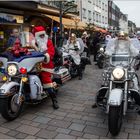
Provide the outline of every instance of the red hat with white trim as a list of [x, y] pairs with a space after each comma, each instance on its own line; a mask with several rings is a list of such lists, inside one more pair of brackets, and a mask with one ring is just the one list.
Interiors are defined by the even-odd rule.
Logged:
[[46, 34], [45, 29], [43, 26], [36, 26], [36, 28], [35, 26], [33, 30], [35, 37], [38, 36], [43, 35], [41, 34]]

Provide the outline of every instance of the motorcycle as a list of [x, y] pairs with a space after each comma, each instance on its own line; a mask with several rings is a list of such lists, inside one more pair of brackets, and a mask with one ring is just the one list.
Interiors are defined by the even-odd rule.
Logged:
[[[63, 67], [67, 68], [71, 76], [71, 78], [73, 78], [77, 76], [78, 76], [78, 69], [76, 64], [75, 64], [73, 59], [69, 53], [70, 50], [74, 50], [72, 49], [67, 49], [61, 48], [62, 54], [62, 61]], [[86, 66], [86, 65], [90, 63], [90, 61], [86, 55], [86, 53], [85, 52], [81, 52], [80, 54], [81, 60], [80, 66], [83, 74], [84, 71]]]
[[125, 54], [113, 54], [109, 59], [109, 63], [110, 63], [108, 68], [104, 70], [103, 74], [103, 78], [104, 82], [102, 85], [102, 86], [97, 93], [96, 98], [96, 106], [104, 110], [108, 115], [108, 124], [109, 132], [114, 136], [116, 136], [120, 131], [122, 123], [122, 119], [124, 115], [125, 116], [127, 112], [127, 110], [135, 110], [137, 106], [136, 102], [137, 103], [138, 103], [140, 99], [140, 94], [138, 90], [134, 88], [134, 80], [133, 82], [134, 77], [138, 80], [137, 74], [136, 73], [132, 66], [137, 58], [135, 57], [130, 57], [129, 55]]
[[[44, 55], [44, 54], [40, 52], [32, 51], [29, 55], [25, 55], [18, 57], [14, 58], [16, 57], [7, 58], [7, 56], [3, 55], [0, 56], [0, 60], [1, 66], [0, 71], [6, 75], [2, 78], [4, 82], [5, 81], [1, 87], [0, 88], [0, 112], [1, 114], [6, 120], [11, 121], [17, 118], [20, 114], [24, 103], [36, 104], [40, 103], [45, 99], [48, 97], [48, 92], [44, 91], [42, 83], [40, 80], [39, 76], [40, 70], [40, 65], [42, 61], [44, 61], [45, 56]], [[62, 83], [66, 81], [63, 78], [68, 75], [69, 75], [67, 70], [65, 69], [59, 69], [59, 71], [54, 71], [53, 75], [53, 79], [54, 90], [58, 91], [58, 87], [57, 85]]]
[[96, 56], [97, 64], [100, 69], [102, 69], [104, 66], [105, 60], [105, 56], [104, 51], [105, 53], [105, 48], [104, 44], [102, 44], [99, 49]]

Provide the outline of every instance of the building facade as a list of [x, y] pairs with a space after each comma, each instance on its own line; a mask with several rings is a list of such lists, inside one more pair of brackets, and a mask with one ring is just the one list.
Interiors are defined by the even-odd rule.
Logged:
[[129, 34], [134, 33], [136, 33], [137, 30], [136, 25], [135, 23], [129, 20], [128, 21], [128, 30]]
[[124, 33], [129, 33], [128, 28], [128, 15], [126, 14], [121, 13], [120, 15], [119, 24], [119, 28], [120, 30], [126, 32]]
[[[69, 14], [71, 13], [74, 14], [72, 13], [77, 14], [77, 5], [74, 0], [69, 0], [61, 1], [55, 0], [49, 1], [51, 0], [47, 1], [49, 0], [44, 1], [46, 0], [38, 0], [39, 2], [48, 6], [55, 8], [57, 8], [58, 12], [60, 9], [60, 4], [62, 4], [62, 10], [67, 10], [67, 14], [68, 12]], [[69, 8], [68, 10], [66, 9]]]
[[79, 14], [81, 21], [83, 21], [87, 23], [95, 24], [97, 26], [104, 28], [108, 28], [108, 0], [74, 0], [77, 2]]
[[121, 15], [120, 8], [111, 0], [109, 0], [108, 3], [108, 20], [109, 28], [108, 28], [110, 32], [118, 32], [120, 29], [119, 25], [120, 13]]

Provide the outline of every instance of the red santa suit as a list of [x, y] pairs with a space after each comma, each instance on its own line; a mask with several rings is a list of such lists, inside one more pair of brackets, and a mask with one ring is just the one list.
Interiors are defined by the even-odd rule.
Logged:
[[[40, 52], [43, 52], [46, 58], [45, 59], [43, 63], [42, 64], [42, 72], [40, 73], [41, 75], [41, 80], [43, 84], [43, 86], [45, 89], [50, 88], [54, 87], [53, 86], [52, 78], [51, 78], [54, 68], [53, 59], [55, 52], [55, 50], [52, 42], [48, 37], [46, 34], [44, 27], [40, 26], [38, 26], [34, 28], [34, 32], [37, 45], [38, 48]], [[43, 33], [44, 37], [40, 37], [40, 35], [42, 35]]]

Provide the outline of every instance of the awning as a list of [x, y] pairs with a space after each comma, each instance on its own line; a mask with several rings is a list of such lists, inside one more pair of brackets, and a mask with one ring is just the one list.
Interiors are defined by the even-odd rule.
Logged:
[[104, 29], [98, 27], [94, 27], [95, 30], [103, 33], [107, 33], [108, 31]]
[[[76, 25], [77, 27], [77, 29], [83, 29], [86, 27], [86, 23], [82, 22], [81, 21], [77, 22], [77, 26], [76, 23], [74, 20], [66, 18], [62, 18], [62, 24], [63, 24], [65, 28], [74, 29], [76, 29]], [[46, 15], [44, 15], [50, 18], [55, 21], [60, 22], [60, 18], [56, 16]]]

